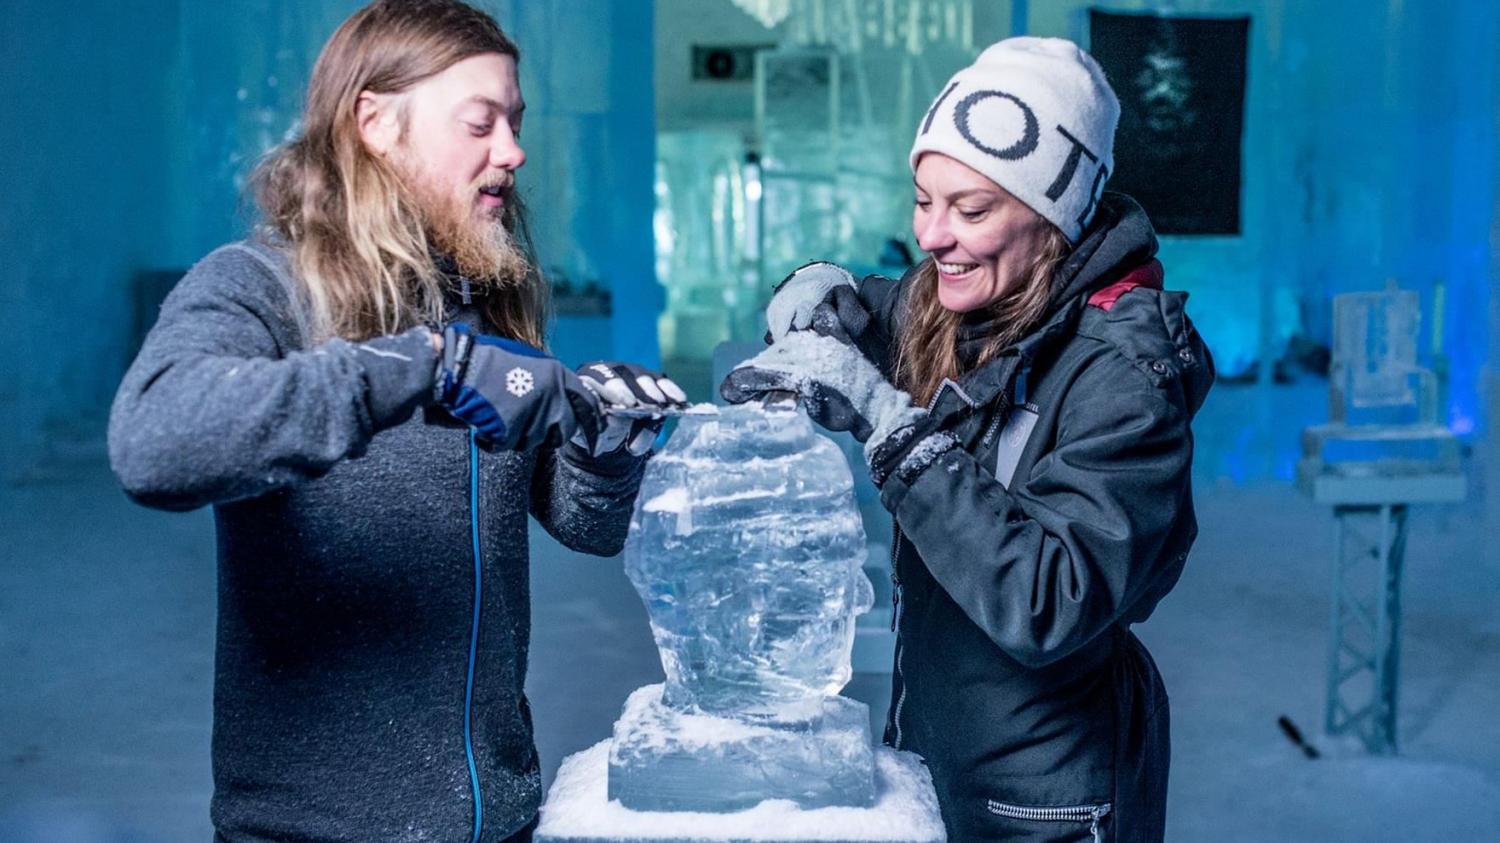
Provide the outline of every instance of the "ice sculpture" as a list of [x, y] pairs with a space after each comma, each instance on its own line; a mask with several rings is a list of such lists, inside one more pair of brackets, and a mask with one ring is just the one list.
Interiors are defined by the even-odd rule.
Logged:
[[849, 679], [856, 615], [871, 608], [874, 592], [863, 572], [865, 536], [854, 500], [850, 468], [836, 445], [816, 433], [801, 412], [745, 406], [688, 413], [667, 446], [648, 466], [625, 552], [626, 571], [647, 604], [667, 683], [637, 690], [616, 725], [609, 761], [609, 794], [638, 810], [738, 810], [768, 799], [790, 799], [804, 807], [871, 804], [875, 798], [867, 706], [836, 695]]
[[839, 691], [849, 680], [854, 616], [870, 608], [873, 592], [861, 569], [865, 553], [863, 529], [852, 496], [852, 476], [843, 455], [833, 443], [816, 433], [805, 416], [793, 411], [742, 406], [685, 415], [671, 443], [648, 467], [625, 553], [626, 572], [646, 602], [667, 677], [666, 703], [716, 714], [744, 714], [780, 719], [805, 719], [798, 709]]
[[849, 678], [856, 615], [870, 608], [873, 590], [862, 570], [866, 547], [847, 462], [836, 444], [819, 434], [800, 411], [703, 406], [684, 416], [669, 443], [647, 468], [625, 549], [626, 569], [646, 603], [668, 681], [636, 690], [627, 702], [610, 739], [565, 759], [541, 809], [537, 843], [710, 843], [721, 841], [943, 843], [945, 834], [930, 776], [918, 756], [871, 744], [867, 705], [836, 695]]

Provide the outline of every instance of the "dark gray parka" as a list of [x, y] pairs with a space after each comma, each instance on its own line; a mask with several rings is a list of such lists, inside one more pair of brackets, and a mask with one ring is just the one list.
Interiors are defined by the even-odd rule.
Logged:
[[[1060, 271], [1051, 312], [1042, 326], [987, 364], [942, 387], [931, 406], [930, 424], [955, 434], [961, 447], [891, 475], [881, 490], [896, 523], [894, 573], [899, 601], [894, 688], [886, 742], [923, 755], [932, 771], [951, 840], [1161, 840], [1169, 750], [1167, 695], [1150, 656], [1128, 627], [1145, 619], [1177, 580], [1196, 533], [1190, 479], [1193, 444], [1190, 422], [1214, 379], [1211, 359], [1183, 310], [1186, 294], [1160, 290], [1155, 237], [1143, 211], [1129, 197], [1106, 193], [1095, 220]], [[871, 276], [860, 283], [860, 297], [875, 318], [860, 345], [890, 373], [891, 353], [903, 316], [905, 284]], [[985, 324], [967, 324], [960, 348], [969, 352], [984, 339]]]
[[[542, 795], [530, 713], [523, 691], [529, 641], [528, 511], [568, 548], [612, 555], [622, 546], [643, 466], [635, 457], [594, 460], [572, 446], [529, 452], [490, 452], [477, 447], [465, 428], [426, 423], [421, 407], [432, 395], [436, 359], [426, 328], [358, 343], [336, 339], [313, 345], [302, 330], [285, 255], [261, 242], [229, 244], [206, 257], [176, 286], [116, 396], [108, 431], [112, 465], [127, 493], [146, 505], [177, 510], [213, 505], [218, 538], [218, 619], [213, 720], [214, 823], [220, 843], [502, 840], [535, 816]], [[454, 299], [451, 316], [483, 331], [477, 311]]]

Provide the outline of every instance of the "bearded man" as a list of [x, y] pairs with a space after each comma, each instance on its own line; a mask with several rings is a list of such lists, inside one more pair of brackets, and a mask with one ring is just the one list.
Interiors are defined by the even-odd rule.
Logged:
[[517, 49], [491, 17], [456, 0], [381, 0], [352, 15], [326, 43], [312, 74], [300, 136], [272, 153], [255, 173], [256, 196], [265, 220], [255, 236], [208, 254], [175, 288], [117, 394], [109, 430], [111, 464], [130, 497], [172, 511], [213, 505], [218, 536], [218, 619], [214, 704], [212, 817], [219, 841], [492, 841], [529, 839], [542, 795], [530, 713], [523, 691], [529, 639], [527, 513], [572, 550], [608, 556], [621, 549], [645, 460], [661, 419], [605, 412], [610, 405], [658, 410], [685, 400], [672, 381], [626, 364], [590, 364], [578, 375], [541, 351], [546, 292], [528, 256], [514, 176], [526, 159], [519, 140], [524, 104], [516, 75]]

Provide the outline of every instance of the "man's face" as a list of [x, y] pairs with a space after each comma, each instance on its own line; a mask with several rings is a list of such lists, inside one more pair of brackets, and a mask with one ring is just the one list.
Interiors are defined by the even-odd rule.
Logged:
[[527, 160], [519, 141], [524, 104], [513, 57], [490, 53], [467, 58], [406, 91], [403, 132], [391, 159], [417, 198], [436, 246], [456, 258], [466, 276], [488, 277], [496, 270], [493, 249], [514, 249], [500, 220], [513, 217], [505, 206], [514, 203], [514, 174]]

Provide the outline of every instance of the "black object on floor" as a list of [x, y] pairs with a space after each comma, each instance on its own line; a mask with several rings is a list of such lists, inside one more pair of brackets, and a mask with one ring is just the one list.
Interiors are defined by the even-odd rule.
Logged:
[[1277, 721], [1278, 725], [1287, 738], [1300, 748], [1306, 757], [1310, 759], [1320, 759], [1320, 752], [1305, 740], [1302, 734], [1295, 724], [1286, 715], [1280, 715]]

